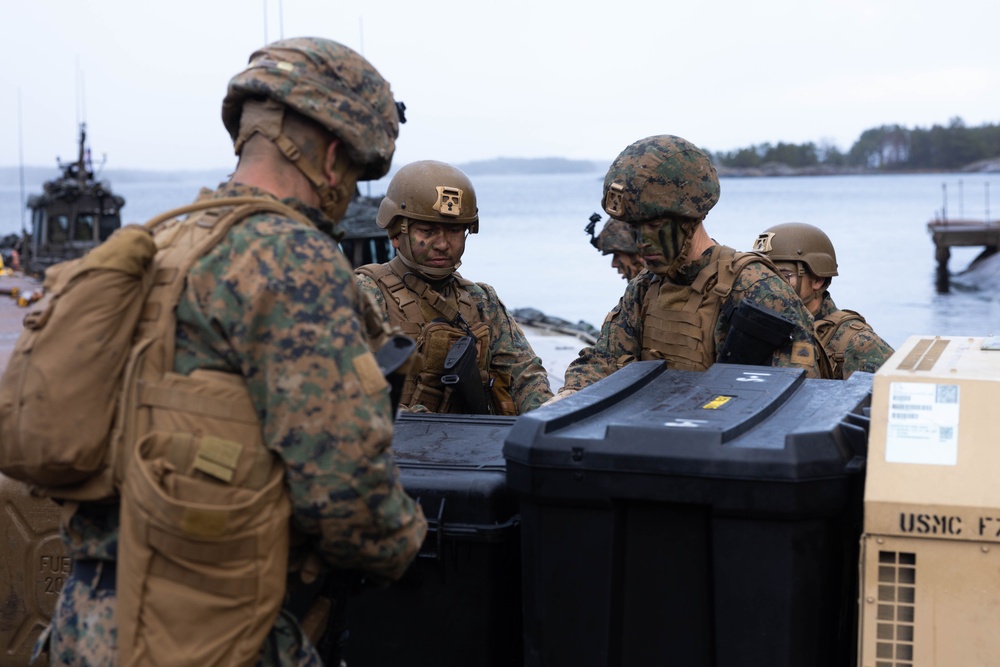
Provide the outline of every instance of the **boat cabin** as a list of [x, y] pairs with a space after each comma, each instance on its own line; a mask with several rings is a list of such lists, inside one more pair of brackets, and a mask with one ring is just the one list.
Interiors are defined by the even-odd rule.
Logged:
[[121, 196], [112, 193], [110, 183], [96, 180], [88, 149], [85, 144], [85, 125], [81, 123], [78, 158], [74, 163], [60, 163], [61, 176], [44, 184], [43, 193], [29, 197], [27, 204], [32, 213], [30, 227], [23, 240], [21, 253], [25, 271], [30, 274], [40, 275], [52, 264], [79, 257], [108, 238], [121, 224], [120, 212], [125, 202]]

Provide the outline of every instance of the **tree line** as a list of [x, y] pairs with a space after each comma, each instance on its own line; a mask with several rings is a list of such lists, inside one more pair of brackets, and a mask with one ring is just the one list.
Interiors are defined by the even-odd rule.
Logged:
[[982, 160], [1000, 158], [1000, 125], [986, 124], [976, 127], [969, 127], [958, 117], [954, 117], [947, 126], [935, 125], [929, 129], [917, 128], [911, 129], [898, 125], [887, 125], [865, 130], [846, 153], [827, 143], [815, 143], [795, 144], [780, 142], [776, 144], [765, 143], [727, 152], [717, 152], [712, 155], [719, 166], [735, 168], [754, 168], [769, 163], [780, 163], [796, 169], [823, 166], [860, 168], [881, 171], [936, 170], [956, 170]]

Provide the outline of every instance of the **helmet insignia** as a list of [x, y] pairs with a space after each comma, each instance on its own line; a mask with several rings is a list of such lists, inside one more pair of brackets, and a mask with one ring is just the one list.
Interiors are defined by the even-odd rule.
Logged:
[[461, 215], [462, 197], [463, 193], [462, 189], [448, 186], [437, 186], [437, 200], [432, 208], [442, 216], [457, 217]]
[[772, 251], [771, 239], [776, 235], [773, 233], [763, 233], [759, 234], [753, 245], [753, 251], [764, 253], [768, 253]]
[[623, 197], [624, 187], [621, 183], [615, 182], [610, 185], [605, 208], [606, 212], [612, 216], [619, 216], [623, 214]]

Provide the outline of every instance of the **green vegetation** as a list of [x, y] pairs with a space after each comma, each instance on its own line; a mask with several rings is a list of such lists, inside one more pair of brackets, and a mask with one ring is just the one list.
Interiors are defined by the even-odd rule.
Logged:
[[1000, 125], [988, 124], [977, 127], [967, 127], [961, 118], [955, 117], [945, 126], [935, 125], [929, 129], [916, 128], [910, 129], [897, 125], [886, 125], [864, 131], [847, 153], [841, 152], [837, 147], [825, 144], [819, 146], [811, 142], [804, 144], [766, 143], [732, 151], [715, 153], [714, 158], [719, 166], [737, 169], [752, 169], [771, 163], [783, 164], [796, 169], [808, 169], [820, 167], [847, 168], [881, 171], [945, 171], [961, 169], [979, 161], [1000, 159]]

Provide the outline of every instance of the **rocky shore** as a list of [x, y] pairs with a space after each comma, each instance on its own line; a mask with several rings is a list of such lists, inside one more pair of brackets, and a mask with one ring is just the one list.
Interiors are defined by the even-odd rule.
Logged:
[[[718, 174], [725, 177], [772, 177], [805, 176], [858, 175], [875, 175], [895, 172], [854, 167], [839, 167], [828, 165], [817, 165], [812, 167], [794, 168], [782, 163], [765, 163], [758, 167], [746, 168], [737, 168], [717, 166]], [[1000, 157], [976, 162], [959, 169], [954, 173], [1000, 173]]]

